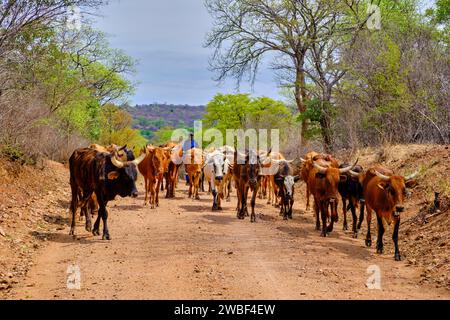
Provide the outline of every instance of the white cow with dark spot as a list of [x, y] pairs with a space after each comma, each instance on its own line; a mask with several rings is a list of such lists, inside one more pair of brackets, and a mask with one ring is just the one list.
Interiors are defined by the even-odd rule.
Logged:
[[206, 154], [205, 160], [204, 171], [205, 180], [209, 182], [213, 196], [213, 203], [212, 210], [222, 210], [221, 201], [224, 197], [223, 188], [224, 177], [228, 174], [230, 163], [225, 154], [217, 150], [213, 152]]

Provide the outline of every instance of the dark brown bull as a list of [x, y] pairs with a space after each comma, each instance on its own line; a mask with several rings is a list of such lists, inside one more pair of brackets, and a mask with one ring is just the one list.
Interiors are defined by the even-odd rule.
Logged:
[[[108, 213], [106, 209], [107, 203], [112, 200], [118, 195], [125, 197], [131, 196], [136, 197], [138, 195], [135, 183], [137, 176], [137, 171], [136, 166], [145, 158], [142, 156], [135, 160], [124, 162], [118, 160], [115, 154], [103, 153], [90, 148], [76, 149], [69, 160], [70, 172], [70, 181], [72, 196], [70, 209], [72, 220], [70, 234], [75, 235], [75, 217], [79, 199], [81, 197], [81, 207], [84, 207], [91, 197], [94, 192], [99, 205], [99, 212], [92, 231], [94, 235], [99, 235], [100, 217], [103, 222], [103, 240], [111, 240], [107, 224]], [[91, 231], [91, 214], [86, 214], [86, 230]]]
[[256, 217], [254, 208], [255, 206], [257, 193], [260, 186], [261, 178], [259, 174], [260, 168], [263, 162], [260, 155], [253, 151], [247, 151], [244, 155], [236, 151], [234, 155], [234, 162], [232, 168], [238, 200], [238, 202], [236, 210], [238, 219], [243, 219], [248, 216], [247, 199], [249, 190], [252, 190], [250, 222], [256, 222]]
[[[363, 177], [363, 186], [365, 202], [367, 210], [367, 225], [368, 229], [366, 239], [366, 245], [370, 247], [372, 243], [370, 234], [372, 210], [376, 211], [378, 228], [377, 247], [377, 253], [383, 253], [383, 237], [385, 230], [385, 224], [390, 225], [394, 221], [394, 228], [392, 237], [395, 248], [395, 260], [400, 262], [401, 258], [398, 246], [398, 237], [400, 222], [400, 215], [404, 210], [404, 202], [407, 195], [407, 189], [416, 185], [415, 177], [417, 173], [404, 177], [399, 175], [389, 174], [390, 170], [381, 170], [379, 167], [370, 169]], [[382, 174], [380, 171], [384, 171]]]

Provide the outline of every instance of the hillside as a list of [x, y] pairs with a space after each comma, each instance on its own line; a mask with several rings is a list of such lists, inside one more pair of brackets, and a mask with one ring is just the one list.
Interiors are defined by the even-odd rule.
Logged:
[[185, 128], [193, 128], [194, 121], [202, 119], [205, 112], [205, 106], [176, 105], [162, 104], [151, 104], [149, 105], [137, 105], [133, 107], [127, 107], [126, 110], [130, 113], [134, 120], [133, 127], [140, 130], [147, 138], [151, 139], [154, 132], [164, 127]]

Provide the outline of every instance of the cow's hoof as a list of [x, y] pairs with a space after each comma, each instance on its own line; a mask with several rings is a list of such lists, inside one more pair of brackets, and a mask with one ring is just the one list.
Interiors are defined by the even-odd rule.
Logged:
[[356, 232], [354, 232], [352, 236], [352, 238], [357, 239], [358, 237], [358, 233]]
[[69, 233], [69, 235], [73, 236], [75, 233], [74, 229], [72, 227]]
[[111, 240], [111, 238], [109, 234], [104, 234], [102, 238], [102, 240]]
[[217, 209], [218, 211], [222, 211], [224, 209], [222, 207], [218, 207]]
[[343, 231], [348, 231], [348, 226], [346, 225], [343, 226]]
[[383, 254], [384, 251], [383, 248], [377, 248], [377, 254]]
[[327, 237], [327, 233], [326, 232], [322, 232], [321, 235], [321, 237]]
[[200, 198], [201, 197], [197, 196], [196, 195], [195, 200], [200, 200]]
[[367, 247], [371, 247], [372, 243], [373, 242], [369, 239], [367, 239], [365, 240], [365, 244]]
[[396, 253], [395, 256], [395, 261], [401, 261], [401, 255], [398, 253]]
[[92, 225], [86, 225], [85, 228], [86, 231], [88, 232], [92, 232]]
[[289, 217], [285, 216], [284, 215], [283, 220], [287, 221], [289, 219], [287, 218]]
[[316, 231], [320, 231], [321, 229], [320, 225], [316, 225], [315, 229]]

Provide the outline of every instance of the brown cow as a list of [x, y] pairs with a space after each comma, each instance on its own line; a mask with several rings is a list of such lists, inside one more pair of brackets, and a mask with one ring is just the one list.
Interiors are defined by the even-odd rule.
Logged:
[[[326, 167], [317, 163], [316, 161], [313, 161], [313, 167], [309, 172], [308, 182], [310, 190], [313, 195], [314, 201], [314, 208], [316, 219], [316, 230], [320, 230], [319, 210], [321, 214], [322, 226], [322, 231], [321, 236], [326, 237], [328, 232], [332, 232], [334, 223], [338, 221], [338, 213], [337, 211], [339, 195], [338, 190], [338, 185], [341, 179], [341, 175], [351, 170], [357, 163], [357, 162], [352, 166], [340, 169], [332, 166]], [[329, 226], [327, 226], [327, 220], [330, 215], [329, 212], [329, 206], [331, 209], [331, 221]]]
[[330, 155], [316, 153], [318, 152], [311, 151], [305, 155], [305, 159], [301, 159], [302, 163], [301, 172], [300, 174], [303, 181], [305, 181], [306, 187], [306, 210], [309, 210], [310, 206], [310, 201], [311, 189], [309, 183], [309, 174], [313, 167], [313, 163], [316, 162], [320, 165], [325, 166], [330, 166], [335, 168], [339, 168], [339, 165], [336, 159], [335, 159]]
[[[81, 207], [84, 207], [91, 197], [92, 193], [95, 193], [100, 208], [92, 232], [95, 235], [99, 235], [100, 217], [103, 222], [103, 240], [111, 240], [107, 224], [107, 219], [108, 215], [106, 207], [108, 202], [112, 200], [118, 195], [122, 197], [137, 197], [138, 193], [136, 187], [135, 182], [137, 178], [137, 171], [136, 166], [145, 158], [142, 156], [135, 160], [124, 162], [120, 161], [115, 154], [99, 152], [90, 148], [76, 149], [69, 160], [70, 170], [70, 183], [72, 194], [70, 209], [72, 219], [71, 224], [70, 235], [74, 235], [76, 226], [75, 217], [78, 206], [78, 202], [81, 201]], [[91, 230], [91, 218], [89, 214], [86, 215], [86, 229]]]
[[[131, 151], [132, 150], [127, 149], [127, 146], [120, 147], [114, 144], [109, 145], [105, 147], [98, 144], [91, 144], [88, 148], [101, 152], [105, 153], [116, 154], [117, 159], [123, 162], [130, 161], [134, 160], [134, 156]], [[91, 213], [91, 216], [94, 216], [98, 214], [98, 210], [99, 206], [95, 193], [93, 193], [87, 204], [81, 208], [80, 217], [80, 221], [84, 216], [85, 218], [88, 211]], [[79, 197], [81, 204], [81, 193]], [[85, 229], [89, 229], [88, 225]], [[87, 219], [85, 223], [88, 223]]]
[[[406, 188], [410, 188], [416, 185], [416, 180], [414, 180], [418, 173], [417, 172], [409, 176], [405, 177], [399, 175], [389, 174], [390, 170], [381, 170], [379, 167], [370, 169], [364, 176], [363, 181], [363, 186], [365, 203], [367, 210], [367, 225], [368, 229], [366, 239], [366, 245], [371, 247], [371, 235], [370, 231], [372, 210], [376, 211], [378, 228], [377, 247], [377, 253], [383, 253], [383, 237], [385, 229], [385, 223], [389, 225], [394, 221], [394, 229], [392, 238], [395, 246], [395, 260], [400, 262], [401, 258], [398, 246], [398, 235], [400, 223], [400, 213], [404, 211], [404, 201], [407, 195]], [[384, 171], [382, 174], [380, 171]]]
[[188, 196], [200, 200], [199, 193], [200, 180], [202, 173], [202, 168], [204, 164], [204, 159], [202, 150], [197, 148], [193, 148], [188, 150], [184, 156], [183, 162], [185, 166], [185, 170], [189, 177], [189, 192]]
[[167, 143], [159, 146], [166, 149], [170, 149], [170, 160], [167, 173], [165, 174], [166, 182], [166, 198], [175, 198], [175, 191], [178, 180], [178, 176], [179, 168], [182, 164], [177, 162], [174, 157], [177, 153], [180, 160], [182, 156], [182, 148], [177, 145], [176, 143], [172, 142]]
[[145, 184], [145, 200], [144, 205], [147, 205], [149, 202], [149, 198], [148, 194], [150, 193], [150, 200], [151, 210], [160, 205], [159, 204], [159, 193], [161, 181], [163, 180], [165, 174], [168, 170], [170, 160], [170, 156], [169, 152], [170, 150], [158, 147], [147, 145], [141, 152], [141, 154], [146, 154], [145, 160], [141, 162], [138, 167], [140, 173], [143, 175]]
[[254, 208], [255, 206], [257, 193], [260, 186], [261, 178], [259, 174], [260, 168], [263, 164], [262, 156], [253, 151], [248, 151], [244, 154], [241, 154], [236, 151], [234, 157], [234, 162], [232, 168], [238, 198], [237, 211], [237, 215], [238, 219], [244, 219], [248, 214], [247, 201], [248, 195], [248, 191], [252, 190], [250, 222], [256, 222], [256, 217]]

